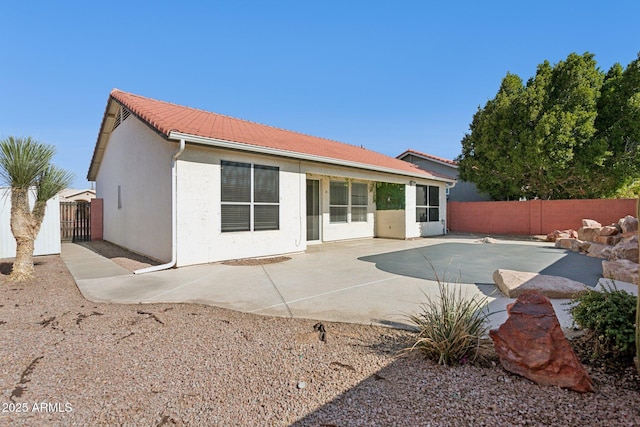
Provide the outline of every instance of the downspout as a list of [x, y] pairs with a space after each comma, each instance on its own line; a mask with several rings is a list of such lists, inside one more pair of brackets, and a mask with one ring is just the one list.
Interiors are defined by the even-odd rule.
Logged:
[[171, 161], [172, 178], [171, 197], [171, 228], [172, 250], [171, 260], [167, 263], [155, 266], [151, 266], [143, 269], [135, 270], [133, 274], [142, 274], [172, 268], [177, 263], [177, 159], [183, 152], [185, 148], [185, 139], [180, 139], [178, 149], [173, 153]]
[[[444, 219], [440, 221], [443, 227], [443, 235], [444, 235], [448, 234], [449, 230], [446, 223], [447, 221], [448, 220]], [[457, 183], [457, 179], [456, 181], [454, 181], [450, 184], [445, 182], [445, 186], [447, 192], [448, 191], [453, 188], [454, 188]], [[446, 214], [447, 216], [449, 211], [448, 206], [448, 195], [444, 198], [446, 198], [446, 204], [447, 202], [446, 209]]]

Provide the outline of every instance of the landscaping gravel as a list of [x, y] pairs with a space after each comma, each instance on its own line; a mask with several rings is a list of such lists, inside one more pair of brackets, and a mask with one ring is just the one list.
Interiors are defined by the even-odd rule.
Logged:
[[[84, 425], [167, 426], [359, 426], [537, 426], [621, 426], [640, 425], [640, 393], [637, 379], [627, 369], [612, 375], [597, 367], [587, 367], [599, 391], [587, 395], [552, 387], [540, 387], [527, 380], [508, 373], [490, 360], [483, 366], [443, 367], [424, 360], [415, 354], [399, 358], [396, 353], [408, 344], [410, 332], [355, 324], [324, 323], [325, 342], [315, 321], [257, 316], [208, 306], [189, 304], [120, 305], [91, 303], [83, 298], [59, 256], [36, 257], [37, 279], [18, 285], [7, 280], [11, 260], [0, 260], [0, 353], [1, 425], [56, 426]], [[141, 261], [132, 261], [123, 264], [134, 270]]]

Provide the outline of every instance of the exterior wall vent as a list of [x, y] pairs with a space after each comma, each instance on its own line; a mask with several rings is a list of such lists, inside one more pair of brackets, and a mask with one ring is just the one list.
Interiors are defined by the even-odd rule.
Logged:
[[116, 113], [115, 121], [113, 126], [112, 131], [116, 129], [119, 125], [129, 117], [130, 113], [130, 111], [124, 107], [120, 107], [117, 114]]

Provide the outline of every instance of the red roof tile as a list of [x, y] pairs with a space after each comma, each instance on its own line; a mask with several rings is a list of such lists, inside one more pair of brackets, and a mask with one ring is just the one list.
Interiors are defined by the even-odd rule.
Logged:
[[331, 140], [273, 127], [214, 113], [148, 98], [114, 89], [109, 96], [120, 104], [168, 138], [172, 131], [194, 136], [245, 144], [250, 151], [251, 146], [279, 150], [291, 153], [309, 155], [324, 158], [356, 163], [373, 168], [391, 169], [399, 173], [438, 179], [450, 180], [449, 177], [427, 172], [410, 163], [363, 148]]

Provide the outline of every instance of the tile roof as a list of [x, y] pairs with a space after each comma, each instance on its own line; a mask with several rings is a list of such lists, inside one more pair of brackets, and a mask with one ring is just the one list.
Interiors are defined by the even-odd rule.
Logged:
[[458, 166], [458, 162], [429, 154], [410, 149], [397, 156], [398, 160], [408, 154], [412, 154], [421, 157], [433, 160], [453, 166]]
[[[115, 89], [111, 92], [107, 111], [113, 99], [168, 139], [172, 132], [210, 139], [215, 144], [215, 140], [227, 141], [246, 145], [248, 151], [255, 147], [275, 150], [285, 156], [307, 155], [316, 158], [354, 163], [373, 170], [388, 169], [401, 174], [450, 181], [450, 177], [425, 171], [412, 164], [371, 150], [335, 141], [286, 130], [167, 102], [156, 100]], [[106, 130], [101, 129], [89, 174], [89, 180], [97, 172], [95, 168], [96, 154]], [[103, 117], [102, 128], [106, 125]]]

